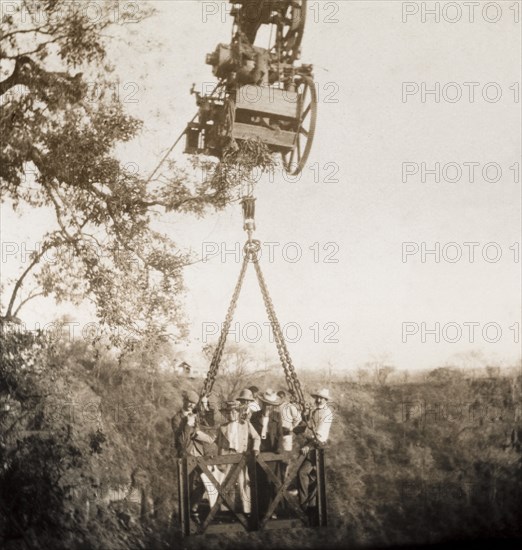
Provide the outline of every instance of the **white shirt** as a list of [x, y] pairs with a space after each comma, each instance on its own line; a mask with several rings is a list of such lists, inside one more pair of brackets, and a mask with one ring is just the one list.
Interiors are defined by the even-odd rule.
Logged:
[[252, 411], [252, 412], [256, 412], [261, 410], [261, 408], [258, 402], [256, 401], [250, 401], [248, 405], [248, 409]]
[[287, 429], [292, 430], [297, 426], [301, 420], [301, 414], [295, 404], [289, 402], [285, 402], [281, 404], [280, 408], [282, 423], [283, 428], [289, 428]]
[[[282, 427], [291, 431], [298, 425], [302, 418], [301, 414], [297, 407], [294, 403], [285, 402], [280, 405], [280, 410], [282, 422]], [[284, 451], [291, 451], [293, 447], [293, 432], [287, 435], [283, 435], [282, 440], [282, 446]]]
[[333, 421], [333, 411], [325, 404], [313, 410], [311, 420], [312, 425], [316, 436], [319, 442], [323, 443], [327, 442], [331, 425]]
[[232, 421], [227, 424], [226, 429], [226, 435], [229, 442], [230, 448], [232, 450], [239, 451], [239, 421], [235, 420], [237, 421]]

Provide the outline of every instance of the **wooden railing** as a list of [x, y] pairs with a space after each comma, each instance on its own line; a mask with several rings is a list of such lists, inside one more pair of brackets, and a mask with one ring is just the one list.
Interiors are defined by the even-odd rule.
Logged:
[[[315, 464], [316, 497], [307, 515], [301, 508], [296, 494], [298, 472], [307, 456], [298, 452], [272, 453], [264, 452], [255, 456], [254, 452], [216, 456], [189, 457], [178, 459], [179, 499], [179, 508], [182, 537], [198, 534], [235, 531], [239, 530], [250, 531], [267, 529], [311, 526], [324, 527], [327, 523], [324, 454], [322, 449], [310, 451], [310, 457]], [[235, 502], [236, 484], [241, 470], [247, 467], [250, 480], [250, 500], [251, 514], [245, 514]], [[215, 503], [207, 508], [203, 503], [194, 502], [193, 485], [202, 484], [201, 475], [205, 479], [207, 490], [217, 490]], [[213, 466], [220, 466], [229, 472], [218, 476]], [[191, 510], [197, 504], [203, 512], [196, 518]]]

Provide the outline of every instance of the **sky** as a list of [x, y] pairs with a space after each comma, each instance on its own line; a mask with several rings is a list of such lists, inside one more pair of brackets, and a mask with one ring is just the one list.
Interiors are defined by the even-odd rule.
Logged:
[[[312, 63], [319, 97], [317, 127], [312, 152], [300, 177], [291, 178], [277, 170], [273, 178], [261, 177], [256, 187], [256, 237], [262, 241], [262, 268], [297, 368], [325, 369], [329, 362], [337, 372], [350, 372], [366, 361], [386, 355], [386, 361], [400, 369], [431, 368], [451, 362], [454, 355], [480, 349], [492, 364], [514, 365], [521, 352], [521, 112], [522, 24], [514, 2], [479, 2], [475, 7], [459, 2], [341, 1], [309, 0], [301, 63]], [[144, 120], [143, 134], [118, 152], [124, 161], [134, 163], [148, 175], [197, 110], [189, 87], [207, 88], [215, 81], [204, 57], [220, 42], [229, 42], [232, 23], [226, 2], [195, 0], [165, 0], [153, 2], [157, 15], [118, 36], [109, 50], [121, 83], [118, 90], [130, 113]], [[191, 328], [188, 350], [216, 340], [240, 269], [240, 249], [245, 239], [240, 208], [237, 204], [201, 219], [169, 214], [154, 222], [182, 248], [192, 248], [203, 260], [186, 268], [186, 309]], [[251, 267], [236, 311], [232, 341], [248, 344], [258, 355], [275, 354], [262, 301]], [[2, 242], [34, 243], [52, 220], [46, 211], [19, 218], [2, 205]], [[26, 307], [24, 321], [44, 324], [64, 310], [85, 323], [93, 313], [88, 309], [74, 310], [36, 301]], [[171, 157], [186, 163], [181, 143]], [[11, 273], [13, 261], [2, 258], [2, 272]]]

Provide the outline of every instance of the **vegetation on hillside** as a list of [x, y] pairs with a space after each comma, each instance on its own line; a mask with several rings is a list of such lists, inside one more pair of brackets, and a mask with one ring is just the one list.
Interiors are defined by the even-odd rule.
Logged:
[[[1, 338], [0, 409], [1, 436], [0, 457], [0, 540], [5, 548], [170, 548], [178, 526], [176, 464], [170, 418], [181, 405], [183, 390], [198, 389], [200, 383], [159, 369], [159, 349], [165, 342], [151, 343], [119, 357], [105, 346], [62, 340], [49, 341], [37, 336], [3, 331]], [[329, 527], [323, 531], [300, 529], [290, 532], [272, 532], [198, 537], [185, 543], [194, 548], [279, 547], [369, 546], [432, 542], [460, 538], [522, 536], [519, 505], [522, 486], [521, 466], [520, 377], [498, 377], [388, 385], [351, 383], [340, 378], [333, 383], [335, 417], [327, 457]], [[275, 381], [272, 374], [244, 376], [243, 383], [284, 388], [284, 376]], [[305, 390], [326, 381], [304, 375]], [[228, 372], [216, 382], [225, 390]]]

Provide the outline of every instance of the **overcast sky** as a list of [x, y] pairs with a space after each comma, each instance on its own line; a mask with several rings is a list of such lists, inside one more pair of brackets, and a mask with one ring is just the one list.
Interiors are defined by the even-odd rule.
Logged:
[[[521, 269], [520, 257], [521, 207], [521, 22], [513, 2], [481, 3], [474, 7], [458, 2], [439, 2], [439, 14], [426, 13], [436, 2], [364, 1], [309, 1], [307, 24], [302, 47], [302, 63], [313, 63], [319, 93], [318, 126], [308, 165], [299, 178], [262, 178], [257, 187], [257, 236], [264, 244], [262, 267], [280, 320], [291, 340], [290, 351], [297, 366], [323, 368], [330, 360], [337, 370], [352, 369], [373, 355], [386, 353], [398, 368], [436, 367], [456, 353], [480, 349], [493, 361], [513, 364], [520, 353]], [[155, 2], [157, 15], [136, 27], [134, 38], [116, 42], [111, 49], [120, 79], [120, 92], [131, 113], [145, 120], [143, 135], [120, 153], [125, 160], [135, 162], [148, 174], [195, 113], [195, 100], [188, 92], [193, 82], [199, 87], [214, 81], [204, 58], [218, 43], [230, 40], [231, 20], [227, 13], [228, 2], [168, 0]], [[216, 338], [215, 331], [224, 318], [242, 260], [233, 252], [245, 238], [238, 204], [200, 220], [165, 215], [156, 225], [179, 244], [209, 258], [186, 269], [187, 305], [193, 347]], [[236, 314], [238, 341], [257, 342], [258, 353], [272, 352], [266, 316], [252, 268]], [[2, 241], [35, 242], [50, 220], [46, 213], [15, 220], [6, 206], [2, 207]], [[36, 302], [26, 307], [24, 319], [31, 323], [48, 321], [63, 310]], [[90, 314], [84, 309], [73, 314], [84, 323]], [[172, 157], [183, 162], [181, 144]], [[4, 273], [13, 268], [2, 263]]]

